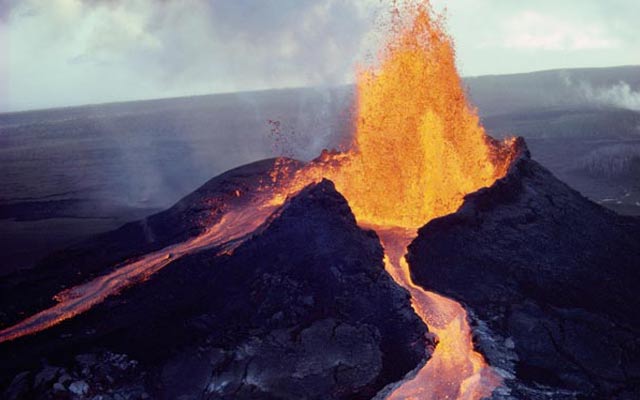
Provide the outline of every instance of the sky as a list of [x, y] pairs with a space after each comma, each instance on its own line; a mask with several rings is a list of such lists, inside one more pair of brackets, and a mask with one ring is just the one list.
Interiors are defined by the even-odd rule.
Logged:
[[[369, 63], [380, 41], [380, 21], [388, 14], [388, 0], [0, 0], [0, 112], [118, 101], [298, 86], [327, 86], [353, 82], [356, 65]], [[435, 10], [445, 10], [449, 31], [456, 43], [458, 68], [464, 76], [513, 73], [558, 68], [640, 65], [640, 4], [637, 0], [547, 0], [525, 1], [497, 0], [432, 0]]]

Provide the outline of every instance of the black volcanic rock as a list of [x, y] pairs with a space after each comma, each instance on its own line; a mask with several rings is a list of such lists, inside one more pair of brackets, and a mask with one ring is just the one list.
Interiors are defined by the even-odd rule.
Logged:
[[414, 280], [422, 286], [463, 302], [477, 318], [477, 332], [490, 333], [475, 338], [491, 364], [516, 374], [506, 381], [515, 398], [640, 398], [640, 219], [620, 216], [591, 202], [558, 180], [553, 175], [530, 158], [526, 149], [506, 175], [492, 186], [467, 196], [463, 205], [456, 213], [429, 222], [410, 246], [408, 258]]
[[[259, 188], [269, 187], [273, 183], [270, 175], [278, 159], [268, 159], [249, 164], [233, 169], [213, 178], [170, 208], [139, 221], [128, 223], [113, 231], [102, 234], [73, 246], [51, 254], [31, 270], [19, 271], [0, 280], [0, 328], [9, 325], [28, 315], [54, 304], [52, 297], [65, 288], [73, 286], [108, 272], [126, 260], [135, 258], [170, 245], [184, 241], [203, 232], [206, 226], [216, 223], [228, 206], [248, 201], [255, 195]], [[303, 163], [293, 160], [285, 160], [290, 167], [281, 171], [292, 173]]]
[[[18, 393], [36, 398], [70, 394], [71, 389], [87, 393], [73, 397], [126, 394], [131, 398], [152, 398], [289, 399], [311, 398], [316, 399], [370, 398], [386, 385], [399, 380], [426, 359], [425, 327], [412, 310], [407, 292], [396, 285], [383, 268], [383, 252], [376, 234], [359, 228], [345, 200], [328, 180], [307, 188], [284, 204], [261, 229], [229, 254], [219, 254], [219, 249], [211, 249], [177, 259], [146, 281], [108, 299], [88, 312], [38, 334], [0, 345], [0, 368], [7, 383], [15, 376], [5, 395]], [[47, 364], [39, 366], [43, 357]]]

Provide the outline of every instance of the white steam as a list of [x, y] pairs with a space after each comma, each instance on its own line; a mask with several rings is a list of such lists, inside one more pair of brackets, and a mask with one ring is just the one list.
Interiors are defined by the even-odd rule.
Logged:
[[585, 97], [587, 101], [601, 105], [618, 107], [640, 112], [640, 91], [634, 91], [629, 84], [621, 80], [619, 83], [605, 88], [595, 88], [591, 85], [583, 81], [580, 85], [581, 94]]

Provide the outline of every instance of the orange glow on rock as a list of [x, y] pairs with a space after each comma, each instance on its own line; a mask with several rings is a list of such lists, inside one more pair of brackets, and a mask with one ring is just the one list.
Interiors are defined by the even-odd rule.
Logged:
[[[380, 55], [378, 65], [359, 71], [357, 79], [357, 114], [352, 149], [345, 153], [325, 153], [306, 168], [300, 171], [292, 186], [286, 188], [285, 193], [289, 194], [323, 177], [331, 179], [346, 198], [359, 221], [377, 225], [418, 228], [433, 218], [454, 212], [462, 203], [464, 195], [490, 185], [504, 175], [512, 159], [509, 143], [498, 143], [487, 136], [474, 110], [468, 103], [455, 64], [455, 55], [451, 38], [444, 32], [442, 17], [434, 18], [430, 6], [426, 4], [409, 4], [396, 10], [389, 40]], [[281, 195], [275, 202], [283, 201]]]
[[378, 64], [358, 72], [357, 81], [357, 110], [354, 139], [350, 150], [343, 153], [327, 151], [296, 174], [272, 200], [276, 205], [310, 183], [326, 178], [334, 182], [338, 191], [344, 195], [359, 223], [377, 230], [385, 251], [385, 267], [396, 282], [411, 293], [413, 309], [439, 339], [439, 343], [427, 364], [411, 379], [404, 382], [390, 394], [391, 399], [479, 399], [489, 396], [502, 381], [474, 349], [466, 312], [462, 306], [454, 301], [424, 290], [412, 282], [408, 265], [404, 257], [408, 245], [415, 237], [417, 228], [435, 218], [455, 212], [462, 205], [464, 196], [492, 184], [506, 173], [516, 153], [514, 140], [499, 142], [487, 136], [474, 109], [469, 104], [456, 69], [453, 42], [444, 29], [442, 17], [435, 17], [429, 2], [415, 4], [410, 2], [395, 10], [389, 40], [380, 55]]
[[[147, 255], [108, 274], [58, 295], [59, 304], [0, 332], [0, 343], [40, 331], [82, 312], [133, 283], [143, 280], [181, 256], [217, 245], [238, 241], [255, 231], [284, 200], [309, 184], [325, 178], [332, 180], [347, 200], [360, 225], [375, 228], [385, 250], [385, 266], [390, 275], [411, 294], [414, 310], [440, 340], [431, 358], [413, 379], [405, 381], [391, 393], [391, 398], [414, 399], [479, 399], [489, 395], [501, 381], [474, 349], [465, 309], [454, 301], [424, 290], [412, 282], [404, 255], [418, 228], [434, 218], [455, 212], [462, 203], [465, 195], [490, 185], [505, 174], [515, 154], [514, 141], [498, 142], [487, 136], [474, 109], [468, 103], [455, 64], [455, 54], [452, 39], [445, 33], [442, 17], [435, 17], [429, 3], [409, 3], [395, 9], [387, 44], [381, 52], [377, 64], [358, 72], [355, 129], [351, 150], [344, 152], [323, 152], [318, 158], [297, 171], [291, 180], [290, 175], [299, 165], [287, 159], [279, 160], [257, 198], [243, 206], [230, 210], [220, 222], [200, 236]], [[236, 198], [243, 193], [235, 191]]]
[[376, 227], [385, 251], [385, 268], [397, 283], [407, 289], [411, 295], [412, 305], [416, 313], [427, 325], [430, 331], [437, 336], [438, 342], [430, 360], [420, 369], [412, 379], [405, 381], [391, 392], [387, 399], [445, 399], [478, 400], [490, 396], [492, 392], [500, 383], [501, 379], [485, 362], [481, 354], [475, 351], [472, 339], [471, 330], [467, 320], [467, 313], [459, 303], [434, 293], [426, 291], [412, 282], [409, 267], [404, 256], [407, 246], [415, 236], [415, 231], [405, 229]]

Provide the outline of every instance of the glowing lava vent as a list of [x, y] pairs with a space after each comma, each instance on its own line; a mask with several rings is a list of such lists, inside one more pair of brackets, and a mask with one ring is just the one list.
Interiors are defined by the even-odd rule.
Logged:
[[489, 395], [500, 382], [479, 354], [474, 351], [465, 311], [458, 303], [426, 291], [413, 283], [404, 255], [418, 228], [434, 218], [454, 212], [462, 204], [464, 195], [490, 185], [505, 174], [516, 152], [514, 141], [499, 143], [486, 135], [473, 108], [468, 103], [456, 69], [453, 42], [443, 29], [443, 18], [434, 14], [429, 3], [407, 3], [394, 9], [387, 43], [380, 52], [377, 64], [358, 71], [355, 131], [351, 149], [344, 153], [327, 152], [295, 173], [291, 179], [288, 169], [297, 169], [283, 160], [271, 175], [279, 186], [265, 186], [260, 194], [229, 210], [217, 225], [210, 227], [201, 235], [152, 253], [125, 264], [109, 274], [69, 290], [58, 297], [58, 304], [0, 332], [0, 343], [43, 330], [87, 310], [97, 303], [131, 285], [145, 279], [179, 257], [204, 249], [240, 241], [264, 222], [284, 199], [311, 183], [326, 178], [333, 180], [337, 188], [347, 199], [360, 224], [376, 230], [385, 249], [385, 265], [391, 276], [411, 294], [415, 311], [439, 338], [440, 342], [429, 361], [414, 377], [401, 383], [390, 395], [395, 398], [448, 399], [478, 399]]
[[465, 195], [490, 185], [505, 174], [517, 152], [514, 140], [499, 142], [487, 136], [474, 109], [469, 105], [456, 68], [453, 42], [444, 29], [444, 19], [433, 12], [430, 3], [406, 3], [394, 9], [388, 40], [380, 53], [378, 63], [358, 72], [355, 132], [351, 149], [345, 153], [326, 152], [296, 174], [295, 178], [272, 200], [278, 204], [288, 195], [323, 177], [333, 180], [337, 188], [347, 199], [360, 224], [376, 230], [385, 249], [385, 265], [391, 276], [410, 292], [415, 311], [438, 337], [440, 342], [428, 363], [411, 379], [404, 382], [390, 394], [390, 398], [449, 399], [478, 399], [489, 396], [501, 380], [486, 364], [482, 356], [474, 350], [466, 313], [463, 307], [454, 301], [424, 290], [412, 282], [408, 265], [404, 257], [408, 244], [415, 238], [416, 229], [434, 218], [455, 212], [461, 205]]
[[347, 199], [359, 221], [374, 225], [418, 228], [433, 218], [454, 212], [462, 203], [464, 195], [490, 185], [505, 174], [514, 153], [511, 141], [500, 143], [488, 137], [480, 124], [476, 112], [468, 103], [455, 64], [455, 54], [452, 39], [444, 32], [442, 16], [434, 17], [429, 3], [419, 4], [407, 4], [400, 8], [395, 8], [388, 40], [380, 54], [378, 64], [358, 71], [355, 133], [351, 149], [345, 153], [325, 153], [297, 174], [297, 179], [283, 192], [284, 196], [322, 177], [333, 180], [337, 188]]

